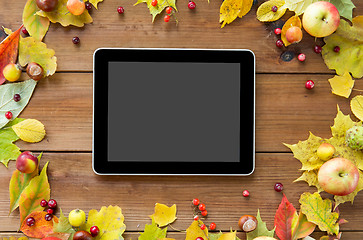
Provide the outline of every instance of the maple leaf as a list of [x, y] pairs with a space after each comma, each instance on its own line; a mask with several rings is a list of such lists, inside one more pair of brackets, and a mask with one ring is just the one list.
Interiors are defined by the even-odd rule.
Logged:
[[301, 30], [302, 24], [300, 19], [297, 14], [288, 19], [283, 26], [281, 32], [281, 39], [286, 47], [292, 44], [286, 38], [286, 33], [288, 29], [295, 26], [300, 28]]
[[[324, 42], [326, 43], [322, 49], [322, 55], [325, 63], [329, 69], [335, 69], [338, 75], [342, 75], [346, 72], [350, 72], [354, 78], [359, 78], [363, 77], [363, 16], [358, 16], [352, 19], [352, 27], [348, 22], [341, 18], [340, 24], [336, 32], [327, 37], [324, 38]], [[340, 50], [338, 54], [334, 51], [335, 46], [339, 46]]]
[[27, 119], [23, 121], [12, 126], [12, 128], [17, 135], [18, 135], [21, 140], [32, 143], [39, 142], [45, 137], [45, 133], [44, 126], [41, 122], [35, 119]]
[[185, 240], [194, 240], [198, 237], [202, 237], [201, 236], [205, 239], [208, 239], [208, 229], [206, 228], [203, 230], [199, 227], [204, 223], [200, 220], [196, 221], [192, 221], [194, 222], [186, 229], [186, 236]]
[[260, 236], [274, 237], [275, 228], [272, 230], [268, 230], [266, 226], [266, 223], [262, 221], [260, 214], [259, 208], [257, 214], [256, 218], [258, 222], [256, 229], [251, 232], [249, 232], [246, 234], [247, 240], [251, 240]]
[[347, 98], [349, 98], [350, 95], [354, 85], [354, 80], [352, 80], [351, 75], [347, 72], [345, 72], [343, 76], [335, 76], [332, 78], [328, 80], [331, 86], [333, 94]]
[[28, 31], [30, 36], [34, 37], [37, 41], [42, 41], [49, 28], [50, 22], [48, 18], [40, 16], [35, 13], [41, 10], [37, 7], [36, 2], [35, 0], [28, 0], [24, 8], [23, 13], [22, 19], [23, 19], [24, 26], [27, 30]]
[[[33, 238], [37, 238], [39, 239], [44, 238], [50, 234], [53, 233], [53, 224], [54, 222], [58, 222], [58, 218], [57, 217], [53, 215], [52, 221], [49, 221], [45, 220], [45, 215], [48, 213], [44, 211], [35, 211], [31, 213], [30, 213], [22, 223], [20, 230], [21, 231], [27, 236]], [[32, 217], [35, 219], [36, 224], [33, 225], [35, 226], [28, 226], [26, 222], [27, 218], [29, 218]]]
[[351, 100], [350, 105], [352, 113], [360, 120], [363, 121], [363, 96], [361, 95], [357, 95], [359, 96], [356, 96]]
[[339, 214], [335, 212], [332, 212], [332, 204], [331, 200], [327, 199], [323, 200], [318, 192], [313, 194], [306, 192], [301, 195], [301, 196], [299, 201], [301, 205], [301, 212], [305, 214], [308, 220], [309, 221], [314, 223], [318, 226], [320, 230], [329, 232], [327, 234], [339, 234], [339, 226], [338, 222]]
[[12, 129], [11, 126], [21, 121], [23, 121], [23, 119], [22, 119], [17, 118], [7, 124], [3, 129], [0, 129], [0, 162], [4, 164], [7, 168], [9, 160], [16, 160], [20, 153], [21, 153], [19, 148], [13, 143], [19, 139], [19, 138], [16, 134]]
[[[285, 3], [285, 0], [270, 0], [261, 4], [257, 10], [256, 15], [257, 15], [257, 19], [262, 22], [270, 22], [275, 21], [281, 18], [285, 13], [287, 9], [288, 8], [284, 7]], [[275, 6], [277, 7], [277, 11], [275, 12], [272, 11], [272, 7]]]
[[152, 224], [148, 225], [147, 223], [145, 226], [145, 228], [143, 233], [140, 233], [138, 240], [150, 240], [161, 239], [166, 238], [167, 228], [162, 229], [158, 227], [154, 220], [152, 220]]
[[89, 0], [90, 3], [97, 9], [98, 9], [98, 3], [103, 2], [103, 0]]
[[221, 28], [222, 28], [227, 24], [229, 24], [234, 21], [237, 17], [241, 18], [247, 14], [250, 11], [253, 4], [253, 0], [224, 0], [220, 8], [220, 23], [222, 23]]
[[167, 206], [163, 204], [156, 203], [155, 206], [154, 214], [150, 215], [149, 217], [154, 220], [156, 224], [158, 224], [159, 227], [163, 227], [175, 221], [176, 219], [176, 206], [175, 204], [170, 207]]
[[162, 12], [165, 8], [169, 7], [169, 6], [173, 8], [177, 11], [176, 4], [176, 0], [160, 0], [156, 6], [152, 6], [151, 4], [152, 0], [139, 0], [133, 5], [135, 6], [141, 3], [146, 3], [151, 15], [152, 15], [152, 22], [154, 22], [156, 16]]

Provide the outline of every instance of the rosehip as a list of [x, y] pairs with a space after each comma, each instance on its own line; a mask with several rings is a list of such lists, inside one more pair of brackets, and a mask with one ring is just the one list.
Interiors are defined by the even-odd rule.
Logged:
[[200, 227], [201, 230], [204, 230], [206, 227], [205, 223], [204, 225], [203, 223]]

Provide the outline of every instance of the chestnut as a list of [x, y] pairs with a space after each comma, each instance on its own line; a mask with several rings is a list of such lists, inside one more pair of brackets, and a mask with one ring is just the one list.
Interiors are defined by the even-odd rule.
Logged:
[[40, 9], [45, 12], [49, 12], [53, 11], [56, 7], [58, 3], [58, 0], [36, 0], [36, 4], [38, 7]]
[[30, 62], [32, 63], [29, 63], [26, 69], [28, 76], [34, 80], [38, 81], [39, 80], [43, 77], [44, 71], [42, 67], [38, 64], [34, 62]]
[[84, 230], [80, 231], [77, 231], [73, 236], [73, 240], [92, 240], [92, 238], [91, 234], [86, 231], [82, 231]]
[[241, 229], [246, 232], [250, 232], [256, 229], [258, 223], [257, 218], [251, 215], [243, 215], [239, 220], [238, 224]]

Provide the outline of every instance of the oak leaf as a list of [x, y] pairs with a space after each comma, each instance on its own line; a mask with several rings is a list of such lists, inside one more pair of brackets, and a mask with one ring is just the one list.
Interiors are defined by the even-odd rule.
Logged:
[[152, 15], [152, 22], [154, 22], [156, 16], [161, 13], [164, 9], [170, 6], [171, 7], [177, 11], [176, 4], [176, 0], [160, 0], [156, 6], [152, 6], [151, 4], [152, 0], [139, 0], [133, 5], [135, 6], [141, 3], [146, 3], [151, 15]]
[[250, 11], [253, 4], [253, 0], [224, 0], [220, 8], [220, 23], [222, 23], [221, 28], [222, 28], [227, 24], [229, 24], [234, 21], [237, 17], [241, 18], [247, 14]]
[[160, 227], [164, 227], [173, 222], [176, 220], [176, 206], [175, 204], [170, 207], [167, 206], [163, 204], [157, 203], [156, 202], [155, 207], [154, 214], [150, 215], [149, 217], [154, 220], [156, 224]]
[[300, 29], [302, 28], [302, 24], [300, 19], [298, 15], [296, 15], [291, 17], [285, 22], [285, 23], [282, 28], [281, 33], [281, 39], [283, 42], [285, 46], [288, 46], [292, 44], [286, 39], [286, 33], [288, 29], [295, 26], [300, 28]]
[[257, 226], [255, 230], [246, 234], [247, 238], [247, 240], [251, 240], [257, 237], [263, 236], [272, 237], [274, 236], [275, 228], [271, 230], [268, 230], [266, 226], [266, 223], [262, 221], [259, 210], [259, 208], [257, 214], [256, 218], [258, 222]]
[[145, 226], [145, 228], [143, 233], [140, 233], [138, 240], [150, 240], [161, 239], [166, 238], [167, 228], [162, 229], [158, 227], [154, 220], [152, 220], [152, 224], [148, 225], [147, 223]]
[[328, 80], [331, 86], [333, 94], [347, 98], [349, 98], [350, 95], [354, 85], [354, 81], [351, 76], [348, 72], [345, 72], [344, 75], [340, 76], [337, 76], [337, 75], [332, 78]]
[[[281, 18], [285, 13], [287, 9], [288, 8], [284, 7], [285, 3], [285, 0], [270, 0], [261, 4], [257, 10], [256, 16], [257, 14], [257, 19], [262, 22], [270, 22], [275, 21]], [[277, 7], [277, 11], [275, 12], [272, 11], [272, 7], [275, 6]]]
[[28, 0], [24, 8], [22, 17], [24, 26], [27, 30], [28, 31], [30, 36], [34, 37], [37, 41], [42, 41], [48, 30], [50, 25], [50, 22], [48, 18], [40, 16], [36, 14], [40, 9], [37, 7], [36, 2], [35, 0]]
[[363, 96], [361, 95], [357, 95], [359, 96], [356, 96], [351, 100], [350, 105], [352, 113], [360, 120], [363, 121]]
[[[48, 213], [44, 211], [35, 211], [31, 213], [30, 213], [22, 223], [20, 230], [21, 231], [27, 236], [33, 238], [37, 238], [39, 239], [44, 238], [49, 235], [53, 233], [53, 222], [58, 222], [58, 218], [57, 217], [53, 215], [52, 221], [49, 221], [45, 220], [45, 215]], [[28, 217], [33, 217], [35, 220], [35, 224], [32, 226], [28, 226], [26, 221]]]
[[44, 138], [46, 133], [45, 132], [44, 125], [39, 121], [35, 119], [27, 119], [25, 120], [12, 126], [14, 132], [18, 135], [21, 140], [32, 143], [39, 142]]

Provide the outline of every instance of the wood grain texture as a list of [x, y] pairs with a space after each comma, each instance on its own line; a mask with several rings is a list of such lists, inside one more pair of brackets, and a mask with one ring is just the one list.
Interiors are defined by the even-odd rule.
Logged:
[[[121, 3], [117, 0], [107, 0], [99, 5], [99, 10], [92, 9], [93, 23], [82, 28], [70, 27], [64, 28], [58, 24], [52, 24], [45, 40], [49, 47], [55, 50], [58, 61], [58, 71], [92, 71], [92, 55], [95, 49], [102, 47], [182, 48], [250, 49], [255, 52], [257, 71], [267, 73], [273, 72], [278, 73], [334, 73], [325, 66], [320, 55], [314, 53], [315, 39], [304, 32], [303, 41], [297, 45], [291, 45], [288, 49], [297, 53], [304, 52], [308, 59], [303, 65], [295, 59], [288, 63], [282, 62], [280, 58], [282, 51], [275, 46], [277, 38], [267, 24], [259, 22], [256, 18], [256, 6], [244, 17], [221, 29], [219, 22], [219, 13], [220, 1], [196, 1], [198, 7], [193, 11], [187, 8], [187, 1], [177, 1], [178, 12], [177, 17], [179, 22], [176, 26], [174, 20], [166, 24], [162, 21], [163, 16], [158, 16], [153, 24], [148, 10], [144, 4], [133, 6], [136, 1], [130, 0]], [[0, 0], [0, 24], [15, 29], [21, 25], [22, 10], [26, 1], [12, 1]], [[363, 11], [363, 0], [354, 0], [356, 7], [354, 11], [354, 17]], [[74, 45], [71, 40], [75, 35], [81, 39], [81, 45]], [[124, 15], [119, 15], [116, 10], [120, 3], [125, 9]], [[319, 39], [318, 44], [323, 44]], [[287, 14], [284, 19], [291, 15]]]

